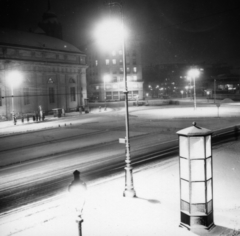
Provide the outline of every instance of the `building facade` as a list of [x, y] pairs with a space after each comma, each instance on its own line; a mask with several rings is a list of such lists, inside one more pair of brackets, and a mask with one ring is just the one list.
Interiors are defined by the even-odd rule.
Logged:
[[[87, 49], [88, 66], [87, 73], [88, 91], [89, 99], [93, 101], [115, 101], [124, 100], [124, 93], [125, 89], [123, 71], [123, 53], [121, 48], [113, 50], [104, 51], [97, 48], [97, 45], [93, 45]], [[137, 41], [133, 42], [127, 43], [125, 52], [126, 56], [126, 68], [127, 76], [128, 92], [129, 90], [128, 96], [129, 100], [137, 99], [143, 99], [143, 90], [142, 69], [141, 54], [140, 45]]]
[[[75, 110], [80, 106], [84, 106], [87, 101], [87, 94], [86, 71], [87, 67], [85, 54], [72, 45], [62, 40], [44, 35], [5, 29], [0, 29], [0, 117], [3, 119], [10, 119], [13, 110], [15, 114], [21, 114], [34, 112], [41, 106], [42, 110], [46, 112], [50, 111], [55, 108], [64, 108], [66, 111]], [[14, 82], [11, 85], [9, 77], [12, 71], [18, 71], [21, 76], [21, 80], [18, 86]]]

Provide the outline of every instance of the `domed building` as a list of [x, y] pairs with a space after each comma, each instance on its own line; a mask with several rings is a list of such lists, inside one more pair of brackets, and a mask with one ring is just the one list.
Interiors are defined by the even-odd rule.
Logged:
[[[39, 105], [45, 113], [55, 108], [63, 108], [67, 111], [75, 110], [80, 106], [85, 106], [87, 100], [86, 77], [86, 55], [74, 46], [58, 38], [51, 37], [46, 35], [0, 28], [0, 119], [11, 119], [12, 111], [16, 114], [24, 114], [31, 113], [39, 109]], [[12, 71], [18, 71], [19, 76], [15, 75], [11, 80]], [[48, 12], [48, 19], [51, 14]]]
[[50, 2], [49, 0], [48, 3], [48, 10], [45, 12], [44, 13], [42, 17], [42, 21], [38, 23], [38, 26], [39, 28], [34, 32], [38, 33], [40, 28], [41, 31], [42, 29], [42, 32], [49, 36], [57, 38], [62, 39], [62, 26], [60, 22], [59, 22], [55, 13], [51, 11]]

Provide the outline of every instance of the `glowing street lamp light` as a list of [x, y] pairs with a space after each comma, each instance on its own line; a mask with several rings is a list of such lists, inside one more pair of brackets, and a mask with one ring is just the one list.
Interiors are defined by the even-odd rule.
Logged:
[[80, 178], [80, 172], [77, 170], [73, 171], [74, 179], [71, 183], [68, 188], [70, 204], [73, 207], [77, 214], [78, 231], [79, 235], [80, 236], [82, 236], [82, 223], [83, 221], [82, 216], [82, 212], [85, 202], [87, 190], [87, 186], [86, 185]]
[[126, 64], [125, 41], [125, 34], [123, 15], [123, 5], [118, 2], [111, 2], [107, 4], [111, 7], [115, 6], [119, 7], [121, 16], [121, 22], [117, 21], [113, 19], [110, 19], [110, 21], [106, 21], [98, 30], [97, 33], [100, 34], [101, 38], [104, 42], [104, 44], [107, 43], [109, 47], [109, 45], [114, 46], [119, 43], [121, 43], [122, 50], [123, 72], [124, 81], [125, 89], [124, 93], [125, 95], [125, 118], [126, 136], [124, 140], [124, 142], [126, 146], [126, 157], [125, 164], [126, 162], [125, 171], [125, 189], [123, 195], [127, 197], [135, 197], [136, 195], [133, 184], [133, 179], [131, 162], [130, 151], [130, 146], [129, 125], [129, 121], [128, 100], [128, 96], [127, 75]]
[[182, 99], [183, 97], [183, 95], [184, 91], [182, 90], [180, 91], [182, 95]]
[[21, 83], [22, 79], [22, 74], [18, 71], [12, 71], [8, 74], [7, 79], [7, 80], [11, 88], [12, 105], [12, 113], [13, 121], [15, 117], [14, 104], [14, 88], [16, 88]]
[[177, 132], [179, 139], [179, 152], [180, 174], [180, 195], [181, 217], [180, 227], [185, 227], [190, 230], [194, 230], [209, 229], [214, 227], [213, 212], [213, 176], [212, 153], [212, 131], [198, 126], [194, 122], [192, 126]]
[[194, 109], [196, 109], [196, 81], [195, 83], [196, 78], [198, 78], [200, 74], [200, 70], [195, 68], [191, 69], [188, 71], [188, 76], [193, 79], [194, 96]]

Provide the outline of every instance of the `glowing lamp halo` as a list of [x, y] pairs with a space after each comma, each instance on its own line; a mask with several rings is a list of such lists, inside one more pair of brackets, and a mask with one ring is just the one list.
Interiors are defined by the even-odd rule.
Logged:
[[7, 80], [10, 86], [15, 87], [19, 86], [20, 82], [21, 84], [22, 78], [22, 74], [18, 71], [11, 71], [7, 76]]
[[200, 70], [195, 68], [194, 69], [190, 69], [188, 72], [188, 76], [191, 78], [197, 78], [200, 74]]
[[122, 44], [124, 38], [126, 38], [127, 34], [125, 28], [124, 29], [122, 22], [117, 19], [107, 19], [103, 21], [96, 26], [95, 34], [95, 38], [96, 38], [98, 43], [105, 48], [113, 47], [117, 48], [118, 47]]

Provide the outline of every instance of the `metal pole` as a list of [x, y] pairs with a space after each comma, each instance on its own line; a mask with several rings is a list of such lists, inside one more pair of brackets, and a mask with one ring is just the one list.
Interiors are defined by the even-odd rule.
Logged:
[[12, 116], [14, 120], [14, 95], [13, 86], [11, 83], [11, 89], [12, 103]]
[[194, 109], [196, 109], [196, 94], [195, 81], [195, 76], [193, 77], [194, 87]]
[[120, 9], [121, 16], [122, 38], [122, 46], [123, 66], [123, 73], [125, 88], [124, 95], [125, 93], [125, 119], [126, 135], [125, 139], [126, 149], [125, 148], [126, 157], [125, 164], [126, 162], [125, 171], [125, 189], [123, 195], [125, 197], [135, 197], [136, 193], [134, 189], [133, 180], [132, 170], [130, 152], [130, 147], [129, 126], [129, 122], [128, 101], [128, 94], [127, 81], [126, 60], [125, 49], [124, 32], [123, 5], [117, 2], [110, 2], [109, 5], [112, 6], [118, 6]]
[[78, 221], [78, 235], [81, 236], [82, 236], [82, 226], [83, 218], [82, 220], [80, 215], [80, 219]]
[[216, 103], [216, 79], [214, 79], [214, 103]]
[[125, 164], [126, 162], [125, 171], [125, 189], [123, 195], [123, 196], [128, 197], [135, 197], [136, 195], [133, 184], [133, 179], [131, 161], [130, 150], [130, 146], [129, 127], [129, 120], [128, 101], [128, 93], [127, 80], [126, 61], [125, 45], [124, 36], [124, 27], [123, 12], [123, 8], [121, 4], [118, 4], [120, 8], [121, 13], [122, 27], [122, 42], [123, 68], [123, 72], [125, 88], [124, 95], [125, 93], [125, 118], [126, 136], [125, 140], [126, 148], [126, 157]]

